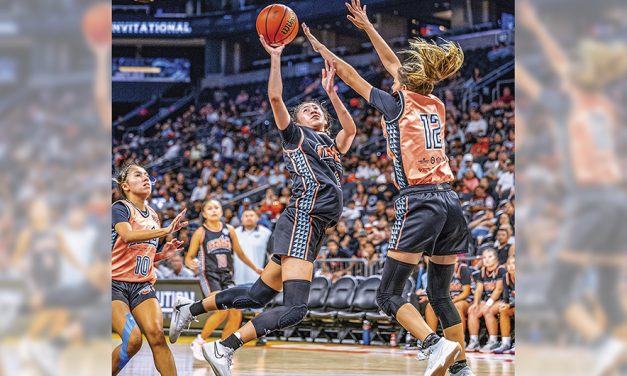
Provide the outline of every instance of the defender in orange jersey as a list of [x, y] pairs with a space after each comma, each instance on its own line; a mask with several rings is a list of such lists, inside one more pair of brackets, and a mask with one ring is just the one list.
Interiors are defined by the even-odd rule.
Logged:
[[[402, 64], [368, 19], [365, 6], [361, 7], [359, 0], [353, 0], [347, 7], [350, 13], [347, 18], [358, 28], [366, 32], [386, 69], [394, 78], [393, 95], [375, 88], [362, 78], [355, 69], [334, 54], [314, 37], [304, 23], [303, 30], [314, 50], [319, 52], [325, 60], [335, 62], [338, 76], [372, 105], [383, 113], [384, 129], [387, 140], [388, 153], [392, 158], [396, 182], [401, 192], [395, 203], [396, 219], [392, 229], [389, 250], [377, 296], [377, 304], [389, 315], [393, 317], [431, 352], [425, 375], [444, 375], [449, 367], [451, 375], [473, 375], [465, 360], [463, 328], [460, 317], [452, 301], [449, 290], [457, 254], [466, 253], [469, 233], [458, 197], [449, 184], [454, 178], [448, 162], [444, 143], [445, 109], [441, 100], [431, 94], [436, 83], [449, 77], [459, 70], [463, 62], [463, 53], [459, 46], [449, 42], [439, 46], [420, 39], [410, 41], [410, 47], [405, 53], [409, 56]], [[402, 297], [403, 286], [424, 253], [429, 256], [428, 295], [431, 306], [441, 322], [446, 339], [441, 338], [427, 324], [417, 310]]]
[[152, 350], [155, 366], [161, 375], [177, 375], [173, 356], [164, 338], [161, 308], [155, 294], [153, 285], [156, 279], [153, 269], [153, 261], [168, 258], [181, 251], [182, 242], [174, 239], [165, 244], [161, 252], [157, 252], [159, 238], [178, 231], [188, 224], [184, 220], [185, 211], [181, 212], [168, 227], [162, 228], [157, 213], [145, 203], [151, 193], [152, 187], [148, 173], [140, 166], [132, 164], [123, 169], [114, 180], [117, 184], [120, 194], [125, 198], [114, 203], [112, 207], [112, 328], [122, 339], [122, 344], [114, 349], [112, 357], [112, 374], [116, 376], [141, 347], [143, 332]]

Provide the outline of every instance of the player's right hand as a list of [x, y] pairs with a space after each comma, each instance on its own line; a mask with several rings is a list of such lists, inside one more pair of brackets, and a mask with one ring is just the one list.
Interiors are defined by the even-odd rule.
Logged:
[[311, 32], [308, 26], [303, 22], [301, 26], [303, 31], [305, 35], [308, 39], [312, 47], [315, 52], [319, 52], [319, 49], [324, 46]]
[[285, 46], [284, 45], [280, 45], [276, 47], [271, 46], [266, 42], [264, 37], [260, 34], [259, 37], [262, 45], [266, 51], [267, 52], [272, 56], [280, 56]]

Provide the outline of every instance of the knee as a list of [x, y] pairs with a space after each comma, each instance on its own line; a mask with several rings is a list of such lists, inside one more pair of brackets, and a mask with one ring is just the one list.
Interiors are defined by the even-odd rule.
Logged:
[[127, 354], [129, 358], [135, 355], [141, 349], [142, 343], [142, 338], [141, 334], [138, 330], [134, 330], [130, 336], [126, 345], [126, 354]]
[[308, 309], [307, 305], [300, 305], [298, 306], [284, 307], [284, 311], [282, 315], [278, 318], [278, 327], [282, 329], [288, 327], [299, 324], [305, 317], [307, 315]]
[[380, 309], [389, 316], [394, 317], [400, 308], [405, 302], [400, 295], [394, 295], [388, 292], [378, 290], [376, 297], [376, 302]]
[[148, 342], [151, 347], [157, 347], [166, 346], [165, 337], [162, 328], [159, 328], [158, 325], [155, 325], [150, 328], [146, 329], [144, 333]]

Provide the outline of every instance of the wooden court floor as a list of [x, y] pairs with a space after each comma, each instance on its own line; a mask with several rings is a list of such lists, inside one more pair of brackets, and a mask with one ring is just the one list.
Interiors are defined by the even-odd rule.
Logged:
[[[301, 376], [336, 375], [340, 376], [373, 375], [398, 376], [403, 375], [421, 375], [426, 366], [426, 361], [418, 361], [415, 357], [416, 351], [385, 347], [293, 342], [269, 342], [265, 347], [246, 346], [238, 350], [234, 358], [233, 375], [258, 376], [290, 375]], [[469, 354], [469, 363], [477, 376], [489, 376], [514, 375], [514, 355], [497, 355]], [[212, 376], [213, 372], [207, 363], [198, 361], [193, 358], [189, 345], [191, 338], [181, 338], [177, 344], [170, 345], [177, 364], [178, 374], [182, 376]], [[158, 376], [153, 364], [152, 354], [145, 340], [143, 347], [121, 372], [119, 376]], [[119, 344], [120, 340], [114, 340], [114, 347]]]

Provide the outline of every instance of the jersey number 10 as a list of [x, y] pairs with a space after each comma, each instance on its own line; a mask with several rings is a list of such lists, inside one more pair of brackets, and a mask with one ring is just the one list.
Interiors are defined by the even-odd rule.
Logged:
[[136, 266], [134, 272], [137, 275], [147, 276], [148, 272], [150, 268], [150, 257], [148, 256], [136, 256]]
[[[425, 131], [425, 148], [429, 150], [434, 149], [441, 149], [443, 145], [442, 146], [441, 131], [441, 123], [438, 114], [420, 114], [420, 118]], [[431, 124], [435, 124], [435, 128], [432, 128]]]

